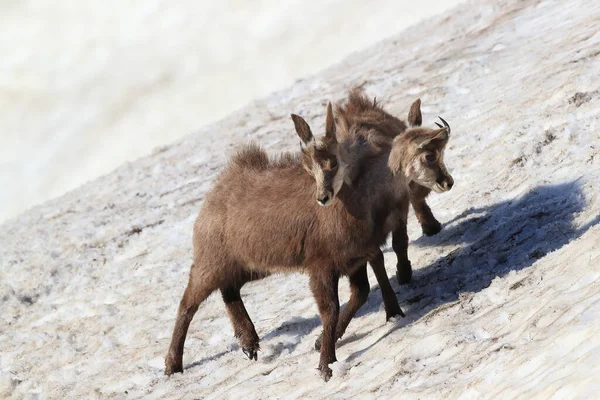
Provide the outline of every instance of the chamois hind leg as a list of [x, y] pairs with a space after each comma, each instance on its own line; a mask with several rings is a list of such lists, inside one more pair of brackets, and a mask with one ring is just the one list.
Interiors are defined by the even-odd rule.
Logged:
[[410, 201], [416, 216], [422, 228], [423, 235], [431, 236], [440, 232], [442, 228], [441, 224], [434, 216], [430, 208], [427, 204], [425, 199], [432, 190], [420, 185], [412, 183], [411, 188]]
[[384, 257], [382, 252], [378, 249], [376, 253], [368, 260], [375, 275], [380, 287], [386, 313], [386, 321], [393, 317], [399, 316], [406, 317], [399, 305], [396, 294], [391, 286], [385, 267]]
[[217, 286], [207, 279], [201, 280], [194, 279], [193, 270], [190, 274], [189, 281], [179, 306], [177, 317], [168, 353], [165, 359], [165, 375], [170, 375], [176, 372], [183, 372], [183, 367], [182, 360], [185, 340], [189, 326], [199, 306], [213, 291], [217, 289]]
[[249, 316], [242, 300], [240, 292], [242, 286], [249, 281], [265, 278], [266, 274], [251, 274], [249, 273], [244, 275], [242, 279], [221, 288], [222, 297], [226, 307], [235, 335], [238, 339], [243, 352], [247, 355], [250, 360], [257, 360], [257, 353], [259, 349], [259, 339], [252, 321]]
[[320, 354], [320, 360], [318, 368], [323, 379], [327, 381], [331, 378], [332, 374], [329, 364], [337, 361], [335, 353], [335, 337], [339, 314], [339, 305], [338, 290], [339, 276], [332, 271], [327, 272], [321, 270], [310, 275], [310, 286], [318, 307], [323, 326], [323, 339]]

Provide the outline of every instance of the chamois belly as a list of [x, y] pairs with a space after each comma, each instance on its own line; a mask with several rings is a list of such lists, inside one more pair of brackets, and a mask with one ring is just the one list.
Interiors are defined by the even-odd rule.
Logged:
[[233, 257], [247, 268], [256, 271], [295, 270], [302, 269], [305, 262], [305, 248], [306, 224], [300, 218], [291, 218], [280, 210], [274, 211], [263, 210], [258, 212], [234, 215], [228, 219], [226, 230], [228, 246], [231, 250]]
[[379, 249], [379, 244], [380, 240], [377, 236], [373, 226], [365, 221], [365, 223], [355, 224], [336, 233], [331, 233], [329, 236], [325, 235], [329, 244], [328, 248], [327, 258], [331, 259], [339, 273], [343, 275], [348, 275], [354, 272], [360, 266], [367, 262], [370, 257]]

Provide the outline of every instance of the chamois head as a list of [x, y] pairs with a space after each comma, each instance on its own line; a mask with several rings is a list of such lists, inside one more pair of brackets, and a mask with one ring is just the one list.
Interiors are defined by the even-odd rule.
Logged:
[[342, 186], [344, 181], [347, 168], [345, 163], [340, 156], [338, 143], [335, 134], [336, 127], [333, 115], [331, 103], [329, 103], [327, 108], [326, 125], [326, 131], [324, 136], [318, 140], [315, 139], [307, 122], [300, 116], [294, 114], [290, 115], [295, 125], [296, 131], [301, 140], [301, 148], [303, 156], [303, 165], [305, 169], [316, 181], [316, 199], [319, 205], [326, 206], [331, 205]]
[[443, 118], [439, 117], [443, 125], [436, 122], [438, 129], [421, 128], [422, 118], [419, 98], [412, 104], [408, 117], [409, 129], [395, 138], [388, 162], [389, 166], [394, 174], [403, 173], [408, 179], [439, 193], [450, 190], [454, 184], [454, 180], [448, 172], [444, 163], [444, 151], [449, 139], [451, 128]]

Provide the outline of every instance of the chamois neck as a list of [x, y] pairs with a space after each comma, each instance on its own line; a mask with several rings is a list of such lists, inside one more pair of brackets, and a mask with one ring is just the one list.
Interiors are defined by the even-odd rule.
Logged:
[[370, 151], [357, 155], [352, 162], [349, 182], [345, 182], [337, 197], [346, 204], [355, 203], [360, 203], [365, 201], [378, 202], [380, 197], [386, 197], [395, 196], [398, 186], [404, 186], [404, 176], [395, 176], [390, 169], [388, 165], [388, 160], [390, 153], [390, 148], [384, 148], [376, 152]]

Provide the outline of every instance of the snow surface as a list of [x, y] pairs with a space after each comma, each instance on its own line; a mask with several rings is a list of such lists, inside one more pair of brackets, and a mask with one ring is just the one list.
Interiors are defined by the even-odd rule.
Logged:
[[[0, 226], [0, 398], [191, 398], [460, 398], [597, 398], [600, 388], [600, 198], [599, 110], [600, 106], [600, 4], [596, 1], [502, 1], [468, 3], [445, 15], [385, 41], [287, 89], [252, 104], [221, 121], [32, 210]], [[407, 317], [387, 324], [377, 285], [339, 343], [333, 378], [326, 384], [317, 375], [318, 354], [312, 349], [321, 324], [304, 275], [280, 275], [246, 285], [242, 292], [263, 346], [257, 362], [248, 361], [238, 347], [219, 295], [209, 298], [200, 308], [189, 330], [184, 357], [185, 373], [163, 377], [163, 361], [191, 261], [191, 228], [203, 197], [233, 147], [254, 139], [273, 152], [298, 148], [289, 113], [301, 113], [321, 132], [327, 99], [341, 99], [349, 87], [358, 84], [387, 102], [390, 111], [404, 116], [413, 98], [422, 97], [425, 124], [441, 114], [454, 128], [445, 159], [457, 183], [448, 194], [432, 195], [429, 202], [445, 229], [433, 238], [423, 238], [414, 217], [409, 220], [410, 256], [415, 269], [414, 282], [402, 287], [391, 281]], [[386, 267], [391, 276], [395, 269], [395, 254], [386, 247]], [[348, 286], [342, 283], [340, 298], [348, 299]]]
[[426, 17], [445, 11], [462, 0], [369, 0], [253, 0], [181, 0], [176, 2], [163, 0], [60, 0], [17, 1], [0, 1], [0, 188], [0, 222], [46, 200], [58, 196], [116, 168], [123, 163], [148, 154], [154, 147], [167, 144], [242, 107], [252, 100], [288, 86], [298, 79], [327, 67], [354, 51], [363, 49]]

